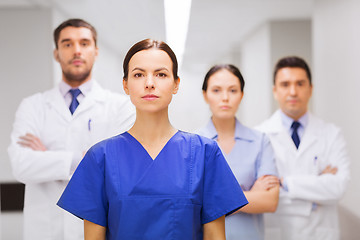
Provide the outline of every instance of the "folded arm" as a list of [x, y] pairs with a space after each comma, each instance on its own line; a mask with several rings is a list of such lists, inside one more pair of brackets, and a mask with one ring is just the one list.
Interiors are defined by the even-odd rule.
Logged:
[[242, 212], [254, 214], [269, 212], [275, 212], [278, 204], [279, 196], [279, 179], [275, 176], [263, 176], [258, 178], [254, 184], [250, 191], [244, 191], [245, 196], [248, 200], [249, 204], [238, 210], [237, 212]]
[[303, 199], [321, 204], [332, 204], [340, 199], [343, 195], [346, 189], [350, 176], [349, 164], [349, 159], [347, 154], [345, 140], [339, 131], [333, 138], [332, 144], [329, 146], [325, 161], [328, 163], [321, 171], [319, 175], [297, 175], [289, 176], [284, 179], [287, 185], [289, 198]]
[[[69, 180], [70, 174], [71, 164], [73, 160], [73, 153], [68, 151], [51, 151], [47, 149], [43, 141], [40, 137], [44, 118], [41, 103], [40, 105], [41, 99], [25, 99], [20, 105], [16, 113], [12, 134], [11, 132], [11, 143], [8, 149], [8, 153], [11, 161], [13, 173], [16, 179], [21, 182], [26, 183], [43, 182], [57, 180]], [[39, 105], [34, 106], [35, 102], [39, 102]]]

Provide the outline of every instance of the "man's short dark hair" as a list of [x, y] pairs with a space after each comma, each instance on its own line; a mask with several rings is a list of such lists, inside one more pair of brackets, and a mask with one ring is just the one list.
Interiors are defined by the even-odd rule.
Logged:
[[81, 19], [73, 18], [75, 19], [69, 19], [60, 24], [54, 31], [54, 40], [56, 48], [57, 50], [58, 48], [58, 44], [60, 33], [64, 28], [69, 27], [84, 27], [89, 29], [92, 33], [95, 44], [96, 47], [97, 45], [97, 34], [96, 30], [92, 25], [85, 21]]
[[311, 74], [310, 69], [307, 63], [302, 58], [295, 56], [288, 56], [290, 57], [285, 57], [280, 59], [276, 64], [273, 76], [273, 83], [275, 86], [275, 81], [276, 75], [277, 73], [280, 69], [289, 67], [292, 68], [299, 68], [304, 69], [306, 73], [309, 80], [310, 85], [312, 85]]

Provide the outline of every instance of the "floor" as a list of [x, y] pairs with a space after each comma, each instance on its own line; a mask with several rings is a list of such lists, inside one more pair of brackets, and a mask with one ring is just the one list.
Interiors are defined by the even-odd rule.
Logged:
[[1, 212], [0, 219], [0, 240], [20, 240], [22, 239], [23, 227], [23, 216], [22, 212]]

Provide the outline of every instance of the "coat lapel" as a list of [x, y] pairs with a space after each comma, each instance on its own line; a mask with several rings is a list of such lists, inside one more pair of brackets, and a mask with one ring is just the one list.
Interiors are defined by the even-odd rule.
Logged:
[[104, 102], [106, 99], [106, 92], [98, 83], [94, 81], [93, 84], [91, 91], [88, 94], [79, 105], [75, 112], [73, 116], [75, 117], [85, 112], [89, 109], [93, 107], [96, 102]]
[[93, 107], [96, 102], [104, 102], [106, 99], [106, 92], [98, 83], [94, 81], [92, 88], [88, 95], [85, 97], [76, 110], [72, 116], [69, 109], [66, 105], [64, 98], [61, 94], [58, 87], [56, 87], [44, 93], [45, 100], [49, 107], [54, 109], [63, 119], [69, 122], [75, 117]]
[[271, 117], [267, 122], [265, 122], [263, 127], [265, 128], [267, 133], [274, 138], [281, 144], [288, 149], [294, 150], [297, 156], [301, 155], [304, 152], [316, 142], [318, 133], [316, 126], [316, 120], [309, 112], [309, 122], [302, 137], [298, 150], [296, 152], [296, 148], [291, 138], [286, 129], [283, 127], [279, 110], [278, 109]]
[[318, 130], [316, 127], [316, 120], [310, 113], [309, 116], [309, 120], [308, 125], [305, 130], [304, 134], [301, 140], [298, 151], [299, 151], [299, 154], [303, 154], [302, 153], [307, 151], [310, 147], [314, 145], [318, 138]]
[[44, 95], [45, 101], [49, 108], [53, 108], [62, 118], [68, 122], [70, 122], [72, 118], [72, 116], [69, 109], [66, 105], [64, 98], [61, 94], [58, 87], [56, 87], [44, 93]]
[[[277, 145], [283, 147], [281, 148], [287, 149], [292, 153], [297, 156], [298, 152], [295, 145], [288, 132], [283, 126], [280, 113], [280, 109], [272, 115], [270, 119], [266, 121], [262, 127], [259, 129], [266, 129], [265, 133], [266, 132], [272, 140], [272, 141], [276, 141]], [[301, 142], [300, 145], [301, 147]]]

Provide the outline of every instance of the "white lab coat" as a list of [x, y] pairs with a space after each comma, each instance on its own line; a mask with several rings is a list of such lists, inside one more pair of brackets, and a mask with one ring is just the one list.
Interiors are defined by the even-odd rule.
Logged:
[[[93, 82], [92, 89], [82, 101], [72, 116], [58, 87], [43, 93], [39, 93], [24, 99], [17, 110], [11, 138], [11, 143], [8, 149], [14, 175], [17, 180], [25, 184], [24, 221], [24, 240], [31, 240], [78, 240], [83, 239], [83, 221], [63, 210], [56, 205], [72, 174], [70, 169], [73, 159], [77, 154], [80, 160], [83, 153], [92, 145], [100, 140], [113, 136], [129, 129], [135, 121], [135, 110], [128, 97], [102, 89], [97, 83]], [[28, 132], [37, 135], [46, 147], [48, 151], [36, 151], [22, 147], [17, 143], [19, 136], [24, 135]]]
[[[283, 177], [289, 190], [287, 191], [281, 190], [279, 204], [276, 212], [272, 214], [265, 214], [265, 240], [291, 240], [295, 239], [308, 240], [336, 240], [340, 238], [337, 208], [337, 203], [344, 193], [349, 179], [349, 160], [346, 149], [346, 144], [342, 134], [339, 128], [332, 124], [326, 123], [309, 113], [309, 121], [297, 150], [287, 129], [283, 127], [279, 110], [270, 118], [260, 125], [257, 129], [266, 133], [270, 139], [275, 153], [277, 165], [280, 177]], [[334, 166], [338, 168], [337, 174], [326, 174], [320, 175], [321, 171], [328, 165]]]

